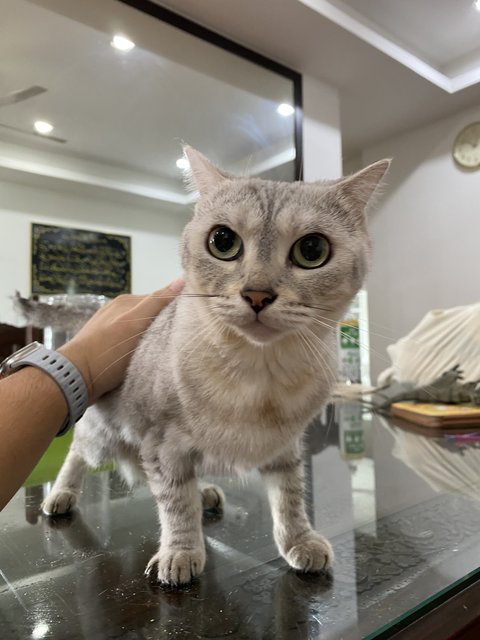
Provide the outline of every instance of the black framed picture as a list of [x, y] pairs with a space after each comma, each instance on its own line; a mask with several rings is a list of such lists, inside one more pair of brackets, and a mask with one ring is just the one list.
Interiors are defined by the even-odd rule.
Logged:
[[104, 233], [88, 230], [32, 223], [31, 245], [32, 249], [32, 294], [95, 294], [110, 297], [131, 292], [131, 238], [127, 236]]

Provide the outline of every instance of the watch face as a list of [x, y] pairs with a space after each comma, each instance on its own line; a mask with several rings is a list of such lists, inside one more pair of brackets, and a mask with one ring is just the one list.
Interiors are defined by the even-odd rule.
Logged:
[[454, 143], [453, 150], [453, 157], [458, 164], [464, 167], [473, 169], [474, 168], [480, 167], [480, 122], [475, 122], [464, 128], [458, 135]]
[[37, 342], [32, 342], [9, 356], [4, 360], [0, 364], [0, 375], [8, 375], [14, 367], [15, 363], [21, 360], [35, 351], [43, 345]]

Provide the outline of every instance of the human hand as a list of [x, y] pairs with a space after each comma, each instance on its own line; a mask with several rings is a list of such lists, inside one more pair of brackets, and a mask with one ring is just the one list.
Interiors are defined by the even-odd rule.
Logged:
[[99, 309], [71, 340], [57, 350], [64, 355], [78, 368], [88, 388], [90, 402], [93, 403], [103, 395], [121, 384], [131, 357], [141, 337], [159, 312], [170, 303], [183, 288], [185, 281], [178, 279], [161, 289], [147, 296], [129, 295], [120, 295], [105, 306]]

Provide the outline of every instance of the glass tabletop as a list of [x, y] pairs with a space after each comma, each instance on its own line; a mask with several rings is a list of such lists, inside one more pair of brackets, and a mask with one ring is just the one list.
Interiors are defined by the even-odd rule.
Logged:
[[158, 529], [155, 505], [147, 487], [128, 490], [114, 470], [89, 475], [78, 508], [70, 517], [50, 519], [40, 514], [40, 505], [49, 488], [50, 482], [23, 487], [0, 515], [0, 639], [44, 638], [78, 640], [82, 639], [235, 638], [249, 640], [300, 640], [315, 639], [350, 640], [385, 637], [403, 621], [414, 619], [439, 597], [480, 573], [480, 440], [430, 430], [420, 434], [400, 423], [363, 413], [360, 406], [346, 404], [329, 408], [311, 424], [306, 440], [307, 491], [311, 518], [317, 529], [330, 538], [337, 558], [331, 573], [312, 576], [292, 572], [278, 555], [273, 541], [271, 518], [263, 484], [255, 472], [245, 480], [226, 478], [215, 479], [224, 489], [228, 500], [223, 514], [205, 513], [204, 524], [208, 560], [204, 574], [187, 587], [172, 590], [151, 583], [142, 575], [147, 562], [156, 549]]

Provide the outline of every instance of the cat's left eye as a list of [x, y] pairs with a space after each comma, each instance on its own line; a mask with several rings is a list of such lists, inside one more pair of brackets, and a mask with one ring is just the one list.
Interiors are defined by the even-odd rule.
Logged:
[[242, 254], [243, 244], [241, 238], [231, 229], [225, 226], [220, 226], [213, 229], [210, 233], [208, 239], [208, 249], [213, 256], [218, 259], [227, 261], [236, 259]]
[[290, 251], [290, 260], [297, 266], [306, 269], [310, 269], [317, 268], [326, 263], [330, 255], [330, 243], [322, 234], [308, 234], [295, 242]]

